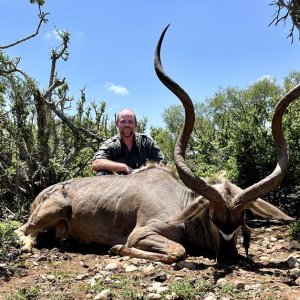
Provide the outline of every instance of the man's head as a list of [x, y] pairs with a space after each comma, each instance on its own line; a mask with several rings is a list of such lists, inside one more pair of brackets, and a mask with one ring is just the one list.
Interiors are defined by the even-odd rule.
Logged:
[[128, 109], [122, 109], [118, 114], [116, 120], [116, 126], [118, 127], [121, 137], [126, 138], [133, 136], [136, 128], [137, 126], [137, 122], [135, 113], [132, 110]]

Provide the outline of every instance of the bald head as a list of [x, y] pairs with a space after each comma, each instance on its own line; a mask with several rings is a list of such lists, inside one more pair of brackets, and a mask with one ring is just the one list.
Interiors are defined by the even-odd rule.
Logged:
[[120, 119], [121, 118], [125, 116], [126, 116], [130, 117], [129, 116], [133, 117], [135, 124], [137, 124], [137, 119], [135, 113], [130, 109], [127, 108], [123, 109], [119, 112], [117, 116], [116, 122], [117, 124]]
[[128, 109], [123, 109], [118, 113], [116, 121], [116, 126], [118, 127], [120, 134], [123, 139], [128, 138], [132, 138], [134, 134], [137, 124], [136, 116], [134, 112], [132, 110]]

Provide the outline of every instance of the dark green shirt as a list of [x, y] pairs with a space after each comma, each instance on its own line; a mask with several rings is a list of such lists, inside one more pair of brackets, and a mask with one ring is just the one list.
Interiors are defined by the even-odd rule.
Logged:
[[[141, 166], [145, 165], [147, 161], [160, 162], [166, 163], [166, 161], [156, 142], [149, 136], [145, 134], [135, 133], [134, 141], [132, 149], [130, 151], [119, 135], [113, 137], [102, 143], [98, 152], [94, 156], [93, 160], [98, 159], [107, 159], [118, 162], [124, 163], [134, 169], [140, 168]], [[107, 174], [110, 172], [102, 170], [99, 170], [97, 174]]]

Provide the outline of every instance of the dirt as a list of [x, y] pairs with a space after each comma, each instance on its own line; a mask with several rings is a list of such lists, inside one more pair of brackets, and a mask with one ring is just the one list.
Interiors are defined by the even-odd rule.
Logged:
[[[281, 299], [300, 299], [300, 245], [287, 239], [287, 228], [283, 226], [272, 226], [252, 229], [252, 238], [248, 258], [241, 259], [237, 264], [229, 266], [220, 266], [213, 260], [202, 257], [188, 257], [186, 261], [171, 265], [167, 265], [142, 259], [123, 257], [110, 257], [104, 249], [97, 246], [87, 246], [69, 245], [62, 248], [35, 248], [33, 253], [19, 256], [7, 265], [1, 264], [0, 271], [0, 299], [160, 299], [188, 299], [192, 296], [179, 295], [167, 289], [170, 284], [182, 280], [188, 280], [192, 287], [199, 279], [211, 284], [192, 299]], [[38, 295], [21, 298], [13, 298], [23, 288], [23, 292], [33, 288], [38, 290]], [[244, 256], [244, 251], [239, 240], [239, 253]], [[134, 288], [135, 292], [129, 296], [125, 292], [130, 290]], [[158, 287], [165, 288], [165, 292], [154, 289]], [[108, 294], [100, 293], [104, 289], [108, 289]]]

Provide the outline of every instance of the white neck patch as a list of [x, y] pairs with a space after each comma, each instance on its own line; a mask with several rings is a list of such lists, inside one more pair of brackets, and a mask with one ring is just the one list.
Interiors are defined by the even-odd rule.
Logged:
[[230, 241], [233, 237], [235, 233], [239, 230], [240, 226], [230, 234], [226, 234], [219, 229], [218, 229], [220, 233], [224, 239], [226, 241]]

